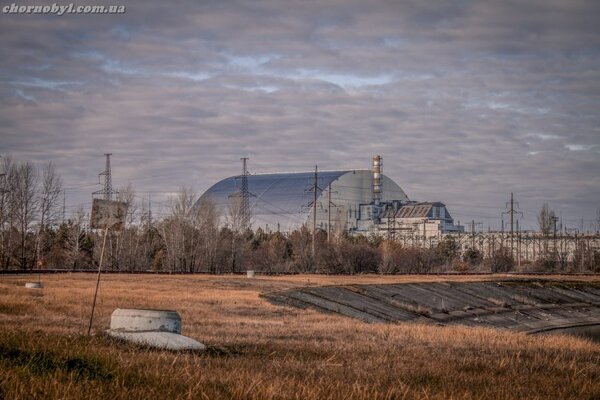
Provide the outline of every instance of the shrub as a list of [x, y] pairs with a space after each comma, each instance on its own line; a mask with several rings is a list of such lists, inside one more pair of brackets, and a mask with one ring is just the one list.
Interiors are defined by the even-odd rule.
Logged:
[[472, 265], [467, 262], [458, 260], [454, 260], [454, 262], [452, 264], [452, 269], [457, 272], [467, 272], [470, 268]]
[[347, 273], [373, 273], [378, 271], [378, 268], [381, 262], [381, 256], [377, 248], [374, 248], [370, 245], [366, 243], [362, 243], [352, 244], [345, 241], [342, 245], [340, 254], [343, 266]]
[[438, 243], [437, 250], [441, 259], [443, 263], [449, 264], [458, 256], [459, 250], [459, 245], [454, 238], [450, 236], [446, 236], [443, 240]]
[[464, 253], [462, 258], [464, 262], [468, 264], [468, 266], [473, 266], [481, 264], [483, 260], [483, 256], [482, 252], [476, 249], [470, 248], [468, 248]]
[[484, 259], [484, 265], [489, 268], [492, 273], [507, 272], [513, 269], [514, 264], [514, 260], [508, 248], [504, 247], [500, 247], [500, 248], [492, 252], [489, 256]]
[[548, 272], [552, 271], [556, 268], [557, 264], [555, 259], [551, 256], [549, 255], [547, 256], [543, 256], [535, 260], [533, 264], [534, 268], [534, 271], [539, 272]]
[[422, 273], [431, 272], [432, 268], [441, 264], [444, 262], [437, 248], [402, 247], [399, 243], [389, 242], [385, 242], [381, 247], [381, 255], [380, 272], [387, 273]]

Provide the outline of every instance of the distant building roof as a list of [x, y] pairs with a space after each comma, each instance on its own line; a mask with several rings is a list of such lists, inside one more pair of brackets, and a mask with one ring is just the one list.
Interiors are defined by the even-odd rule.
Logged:
[[451, 220], [450, 214], [444, 204], [440, 202], [408, 202], [402, 204], [397, 210], [390, 206], [387, 207], [380, 216], [382, 218], [388, 218], [392, 216], [395, 218], [419, 218], [440, 219], [440, 216], [434, 213], [434, 207], [443, 207], [445, 211], [443, 220]]

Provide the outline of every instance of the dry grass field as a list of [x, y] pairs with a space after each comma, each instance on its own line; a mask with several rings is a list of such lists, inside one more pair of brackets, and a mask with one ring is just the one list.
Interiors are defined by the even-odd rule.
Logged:
[[[583, 339], [561, 335], [533, 336], [489, 329], [408, 324], [389, 325], [365, 323], [336, 315], [273, 305], [260, 297], [260, 293], [308, 285], [356, 283], [394, 283], [416, 281], [491, 279], [487, 277], [377, 276], [298, 276], [245, 278], [240, 276], [210, 276], [102, 275], [94, 337], [85, 336], [95, 281], [94, 274], [61, 274], [41, 277], [45, 288], [39, 291], [23, 288], [34, 277], [0, 276], [0, 398], [13, 399], [46, 398], [75, 399], [173, 399], [177, 398], [204, 399], [403, 399], [600, 399], [600, 345]], [[183, 318], [183, 333], [208, 345], [208, 351], [202, 354], [156, 351], [110, 341], [102, 333], [109, 325], [111, 311], [118, 307], [176, 309]]]

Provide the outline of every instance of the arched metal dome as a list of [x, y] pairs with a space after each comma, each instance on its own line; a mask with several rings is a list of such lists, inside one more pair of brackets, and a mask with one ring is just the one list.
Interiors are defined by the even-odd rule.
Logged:
[[[251, 194], [249, 204], [253, 229], [261, 228], [270, 231], [290, 232], [306, 224], [312, 226], [314, 171], [294, 173], [258, 174], [248, 176], [248, 189]], [[317, 198], [317, 227], [325, 229], [330, 222], [333, 229], [348, 229], [360, 204], [369, 204], [372, 200], [373, 173], [368, 170], [351, 170], [347, 171], [328, 171], [318, 172], [317, 185], [320, 189]], [[241, 176], [235, 176], [221, 180], [208, 189], [199, 199], [193, 207], [199, 207], [205, 199], [214, 202], [222, 218], [226, 217], [234, 195], [240, 192]], [[409, 200], [403, 191], [393, 180], [382, 174], [383, 200]]]

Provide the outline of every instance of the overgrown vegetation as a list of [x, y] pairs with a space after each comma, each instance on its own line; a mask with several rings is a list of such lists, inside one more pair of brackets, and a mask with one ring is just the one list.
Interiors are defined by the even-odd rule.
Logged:
[[[441, 240], [404, 242], [387, 240], [380, 237], [351, 236], [338, 232], [330, 237], [322, 230], [317, 231], [314, 257], [312, 253], [312, 234], [306, 226], [287, 234], [248, 229], [234, 200], [226, 215], [220, 215], [215, 204], [208, 200], [198, 207], [193, 207], [198, 195], [189, 188], [183, 188], [169, 200], [160, 218], [153, 218], [145, 201], [138, 196], [131, 184], [119, 189], [117, 199], [128, 204], [125, 228], [119, 232], [109, 232], [103, 267], [107, 270], [132, 272], [147, 271], [178, 273], [235, 273], [251, 270], [267, 273], [319, 273], [342, 274], [379, 273], [387, 274], [455, 271], [460, 272], [507, 272], [516, 269], [515, 250], [509, 252], [506, 237], [490, 246], [484, 258], [481, 244], [478, 250], [473, 237], [471, 247], [461, 249], [460, 237], [444, 236]], [[88, 216], [82, 207], [62, 216], [62, 182], [51, 163], [46, 165], [40, 174], [31, 163], [14, 163], [8, 158], [3, 158], [1, 168], [6, 174], [0, 184], [0, 270], [44, 268], [75, 270], [96, 268], [100, 257], [101, 233], [87, 230]], [[600, 272], [600, 253], [586, 240], [578, 241], [572, 256], [551, 234], [556, 224], [554, 212], [545, 204], [538, 217], [541, 233], [537, 255], [521, 264], [520, 271], [551, 272], [563, 271]]]
[[494, 250], [489, 256], [484, 259], [484, 265], [489, 268], [490, 271], [494, 273], [507, 272], [511, 270], [514, 265], [514, 261], [513, 257], [508, 248], [502, 246], [501, 248]]

